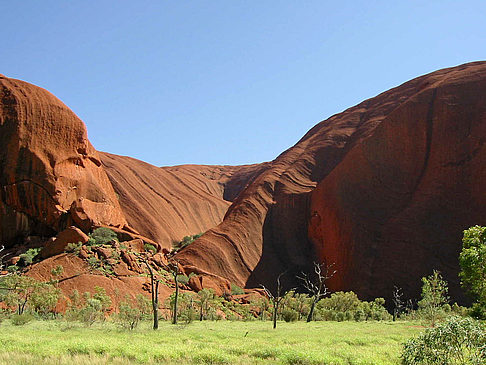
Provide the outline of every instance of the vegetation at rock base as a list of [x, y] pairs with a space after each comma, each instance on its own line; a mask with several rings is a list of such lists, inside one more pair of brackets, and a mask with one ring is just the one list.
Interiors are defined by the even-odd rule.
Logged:
[[486, 227], [474, 226], [464, 231], [463, 243], [463, 247], [459, 257], [459, 262], [461, 269], [460, 276], [463, 287], [471, 294], [475, 301], [472, 310], [472, 314], [478, 318], [486, 319]]
[[402, 355], [404, 365], [429, 364], [460, 364], [481, 365], [486, 363], [486, 326], [478, 321], [471, 318], [449, 317], [445, 322], [434, 328], [430, 328], [415, 338], [410, 339], [405, 343]]
[[[449, 302], [447, 283], [436, 269], [422, 280], [422, 292], [417, 308], [409, 304], [411, 300], [396, 286], [393, 292], [393, 316], [387, 311], [383, 297], [364, 302], [353, 292], [339, 292], [329, 293], [324, 281], [330, 277], [328, 268], [314, 264], [314, 276], [301, 274], [304, 292], [283, 289], [282, 282], [283, 273], [276, 277], [276, 290], [247, 291], [232, 283], [231, 290], [218, 297], [210, 288], [194, 293], [189, 286], [193, 272], [187, 277], [172, 251], [161, 258], [154, 247], [146, 244], [141, 253], [125, 247], [123, 253], [139, 267], [138, 275], [150, 277], [152, 301], [147, 295], [127, 296], [113, 300], [102, 287], [95, 287], [93, 292], [78, 293], [75, 289], [70, 293], [66, 313], [57, 313], [55, 309], [62, 295], [58, 286], [65, 269], [60, 265], [52, 268], [50, 281], [42, 282], [21, 274], [37, 255], [35, 251], [27, 251], [20, 268], [0, 275], [0, 302], [4, 302], [0, 314], [0, 325], [13, 333], [17, 327], [28, 328], [33, 325], [43, 330], [37, 319], [52, 319], [43, 323], [48, 327], [64, 331], [78, 330], [82, 332], [92, 328], [107, 342], [106, 331], [128, 331], [143, 337], [150, 320], [153, 316], [153, 329], [157, 329], [160, 322], [165, 331], [171, 321], [173, 328], [195, 328], [204, 325], [216, 332], [223, 328], [222, 336], [232, 336], [228, 328], [240, 328], [245, 323], [249, 323], [243, 338], [254, 332], [265, 333], [258, 341], [282, 339], [279, 335], [269, 335], [266, 331], [273, 331], [267, 320], [271, 319], [276, 333], [288, 331], [290, 325], [298, 332], [289, 333], [282, 344], [292, 344], [292, 354], [285, 349], [277, 350], [282, 343], [274, 343], [260, 354], [253, 356], [250, 350], [238, 348], [245, 342], [235, 340], [227, 348], [206, 353], [200, 348], [187, 355], [188, 348], [172, 346], [177, 356], [162, 355], [158, 352], [143, 351], [126, 356], [108, 346], [101, 352], [87, 345], [85, 352], [67, 351], [47, 352], [47, 355], [29, 351], [14, 355], [14, 350], [0, 350], [0, 358], [11, 358], [12, 362], [37, 363], [55, 353], [53, 360], [68, 363], [73, 360], [73, 354], [93, 363], [108, 361], [103, 355], [109, 354], [109, 361], [116, 359], [122, 362], [169, 363], [180, 361], [198, 363], [256, 363], [325, 364], [329, 362], [339, 364], [375, 364], [402, 363], [407, 365], [426, 364], [483, 364], [486, 358], [485, 325], [467, 316], [471, 314], [477, 316], [477, 308], [483, 308], [483, 282], [484, 268], [481, 261], [486, 229], [476, 226], [465, 232], [460, 260], [462, 283], [476, 299], [475, 307], [468, 309]], [[311, 333], [316, 327], [337, 330], [332, 326], [342, 326], [359, 332], [365, 328], [403, 328], [406, 324], [415, 330], [405, 330], [393, 338], [403, 342], [402, 350], [396, 343], [394, 352], [386, 354], [387, 362], [371, 357], [367, 360], [366, 353], [377, 352], [376, 343], [369, 339], [352, 342], [351, 349], [370, 347], [354, 359], [348, 352], [330, 354], [321, 350], [322, 344], [312, 343], [313, 348], [304, 340], [302, 352], [292, 336], [300, 337], [305, 325]], [[77, 255], [82, 249], [84, 259], [96, 272], [107, 274], [107, 265], [116, 265], [121, 258], [116, 249], [119, 245], [111, 230], [103, 230], [100, 235], [109, 241], [83, 246], [75, 243], [67, 250]], [[161, 304], [158, 299], [158, 283], [173, 289], [173, 293]], [[205, 338], [208, 333], [201, 333], [195, 337], [186, 338], [193, 344]], [[432, 327], [414, 338], [409, 337], [417, 333], [415, 328], [425, 328]], [[15, 360], [11, 356], [22, 356]]]

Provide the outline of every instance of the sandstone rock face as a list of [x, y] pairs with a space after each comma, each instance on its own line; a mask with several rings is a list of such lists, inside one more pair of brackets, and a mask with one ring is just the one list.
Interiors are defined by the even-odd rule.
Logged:
[[371, 136], [354, 147], [341, 162], [319, 185], [312, 195], [309, 235], [321, 261], [336, 262], [338, 274], [331, 282], [335, 289], [354, 289], [367, 298], [391, 293], [394, 285], [401, 286], [408, 295], [419, 295], [419, 277], [430, 275], [433, 269], [439, 269], [449, 282], [452, 298], [460, 298], [458, 257], [461, 247], [462, 230], [476, 224], [486, 225], [486, 195], [484, 191], [486, 174], [486, 63], [477, 63], [440, 71], [420, 79], [427, 83], [411, 97], [386, 116]]
[[54, 96], [45, 90], [24, 82], [0, 76], [0, 177], [0, 241], [10, 246], [16, 239], [30, 235], [52, 236], [73, 224], [85, 230], [90, 230], [91, 226], [103, 224], [123, 227], [126, 222], [110, 182], [104, 171], [98, 154], [88, 140], [85, 125], [73, 112]]
[[40, 256], [45, 259], [46, 258], [63, 253], [66, 247], [70, 243], [78, 243], [85, 244], [89, 238], [86, 234], [76, 227], [72, 226], [73, 227], [69, 227], [58, 234], [55, 238], [48, 241], [40, 252]]
[[419, 293], [421, 276], [428, 274], [435, 268], [441, 270], [450, 282], [453, 295], [460, 298], [457, 276], [457, 255], [460, 249], [462, 230], [474, 224], [486, 224], [486, 196], [483, 191], [486, 171], [484, 144], [486, 137], [486, 63], [479, 62], [439, 71], [417, 78], [355, 106], [316, 125], [294, 146], [275, 159], [235, 200], [221, 223], [177, 255], [182, 263], [225, 278], [241, 286], [254, 287], [261, 283], [271, 286], [279, 273], [289, 269], [286, 280], [291, 281], [294, 272], [308, 269], [313, 260], [336, 262], [338, 273], [331, 283], [334, 290], [355, 290], [361, 297], [390, 296], [394, 284], [402, 286], [409, 296]]
[[258, 173], [266, 168], [267, 164], [263, 164], [240, 166], [220, 166], [188, 165], [169, 167], [157, 167], [132, 158], [105, 153], [100, 153], [103, 165], [119, 198], [120, 204], [130, 226], [142, 235], [159, 243], [162, 247], [171, 248], [174, 241], [179, 241], [185, 236], [204, 232], [220, 223], [231, 203], [230, 202]]

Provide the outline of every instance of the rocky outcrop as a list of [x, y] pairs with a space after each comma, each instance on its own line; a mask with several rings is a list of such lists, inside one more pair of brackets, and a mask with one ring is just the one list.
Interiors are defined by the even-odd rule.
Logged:
[[103, 168], [98, 154], [88, 140], [85, 125], [73, 112], [54, 96], [45, 90], [25, 82], [0, 76], [0, 177], [0, 241], [8, 246], [27, 236], [53, 236], [72, 224], [88, 231], [92, 226], [101, 224], [122, 227], [127, 224], [110, 182]]
[[[93, 226], [111, 226], [121, 241], [138, 240], [133, 244], [140, 251], [148, 243], [164, 251], [185, 235], [208, 232], [176, 255], [186, 274], [194, 273], [189, 284], [195, 291], [208, 286], [222, 293], [229, 291], [232, 283], [242, 287], [272, 286], [280, 272], [286, 272], [286, 285], [298, 285], [295, 273], [309, 270], [314, 261], [334, 263], [338, 272], [329, 283], [333, 290], [353, 290], [364, 299], [380, 296], [390, 297], [393, 285], [401, 286], [408, 297], [418, 295], [421, 277], [436, 269], [444, 273], [454, 299], [463, 299], [457, 277], [462, 230], [474, 224], [486, 225], [486, 197], [483, 192], [486, 175], [486, 156], [483, 146], [486, 139], [486, 62], [477, 62], [435, 72], [415, 79], [361, 103], [316, 125], [294, 146], [269, 163], [236, 167], [190, 165], [159, 168], [131, 158], [96, 152], [87, 140], [84, 124], [61, 102], [44, 90], [22, 82], [1, 77], [0, 141], [4, 147], [0, 152], [0, 239], [5, 242], [20, 237], [53, 236], [72, 224], [86, 232]], [[131, 253], [121, 251], [121, 263], [113, 269], [119, 278], [142, 272]], [[45, 272], [52, 257], [38, 264]], [[64, 286], [75, 285], [76, 278], [66, 278]], [[97, 252], [108, 261], [109, 252]], [[89, 271], [81, 283], [92, 279]]]
[[63, 253], [68, 245], [68, 244], [72, 243], [79, 244], [77, 243], [85, 244], [89, 238], [86, 234], [76, 227], [73, 226], [66, 229], [59, 233], [56, 237], [52, 238], [45, 244], [40, 253], [40, 257], [44, 259], [53, 256]]
[[313, 260], [336, 262], [338, 273], [332, 281], [333, 290], [354, 290], [363, 297], [389, 296], [394, 284], [403, 286], [409, 295], [417, 294], [420, 284], [420, 277], [431, 272], [433, 268], [443, 271], [456, 298], [461, 298], [457, 277], [458, 265], [457, 260], [462, 229], [474, 224], [485, 224], [485, 196], [482, 192], [486, 174], [483, 144], [486, 137], [486, 63], [479, 62], [438, 71], [415, 79], [361, 103], [316, 125], [294, 146], [275, 159], [235, 200], [222, 223], [209, 231], [178, 255], [179, 261], [225, 278], [241, 286], [254, 287], [261, 283], [271, 286], [278, 274], [287, 270], [287, 281], [292, 282], [293, 271], [308, 270]]
[[258, 173], [266, 168], [267, 164], [236, 166], [222, 166], [188, 165], [169, 167], [157, 167], [133, 158], [104, 153], [100, 153], [103, 165], [118, 196], [120, 204], [130, 226], [137, 230], [140, 234], [160, 243], [162, 247], [171, 248], [174, 241], [180, 241], [184, 236], [196, 234], [207, 231], [221, 222], [232, 200]]
[[458, 274], [458, 255], [461, 248], [462, 231], [475, 224], [486, 225], [486, 196], [484, 192], [486, 173], [486, 63], [476, 63], [440, 71], [419, 79], [425, 84], [384, 118], [371, 136], [354, 147], [334, 170], [318, 185], [311, 198], [309, 235], [321, 261], [335, 262], [339, 274], [330, 282], [335, 289], [353, 289], [368, 298], [390, 294], [394, 285], [401, 286], [408, 295], [419, 296], [419, 278], [431, 274], [433, 269], [439, 269], [449, 282], [450, 293], [455, 300], [461, 298]]

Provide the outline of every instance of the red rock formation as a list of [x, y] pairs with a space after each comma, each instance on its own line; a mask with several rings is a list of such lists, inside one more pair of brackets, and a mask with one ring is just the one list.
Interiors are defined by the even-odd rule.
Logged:
[[8, 245], [19, 236], [35, 235], [51, 237], [73, 223], [86, 231], [93, 225], [104, 224], [123, 227], [126, 222], [110, 182], [103, 169], [97, 152], [88, 141], [85, 125], [73, 112], [54, 96], [45, 90], [25, 82], [0, 76], [0, 167], [0, 241]]
[[271, 286], [279, 272], [304, 269], [316, 258], [337, 263], [338, 273], [333, 281], [333, 289], [354, 290], [363, 297], [389, 296], [394, 283], [403, 286], [409, 295], [416, 294], [420, 285], [420, 277], [431, 272], [435, 268], [443, 271], [456, 297], [460, 296], [457, 277], [457, 257], [462, 229], [474, 224], [485, 224], [486, 211], [485, 196], [482, 189], [486, 172], [482, 146], [486, 137], [486, 89], [486, 63], [479, 62], [442, 70], [415, 79], [361, 103], [316, 125], [293, 147], [282, 154], [243, 191], [229, 209], [223, 222], [177, 255], [181, 262], [228, 279], [240, 285], [257, 286], [260, 282]]
[[440, 270], [449, 282], [452, 296], [461, 298], [458, 276], [458, 255], [461, 248], [462, 230], [476, 224], [486, 225], [486, 196], [485, 191], [486, 173], [486, 63], [475, 63], [437, 72], [419, 79], [426, 83], [416, 93], [386, 116], [371, 136], [352, 149], [343, 160], [318, 186], [312, 195], [309, 234], [321, 260], [336, 262], [338, 274], [331, 282], [335, 289], [352, 289], [367, 297], [390, 295], [394, 284], [402, 287], [408, 295], [419, 295], [419, 278], [430, 274], [434, 268]]
[[169, 167], [157, 167], [132, 158], [105, 153], [100, 153], [103, 165], [119, 198], [120, 204], [130, 226], [137, 230], [140, 234], [160, 243], [162, 247], [171, 248], [173, 241], [179, 241], [185, 236], [201, 233], [215, 226], [221, 222], [230, 204], [230, 200], [234, 198], [259, 171], [265, 169], [266, 164], [239, 166], [220, 166], [188, 165]]
[[68, 228], [59, 233], [56, 237], [51, 239], [45, 244], [40, 253], [40, 257], [45, 259], [46, 258], [60, 254], [64, 252], [66, 248], [69, 243], [79, 243], [84, 244], [90, 239], [87, 235], [79, 229], [75, 227], [68, 227]]

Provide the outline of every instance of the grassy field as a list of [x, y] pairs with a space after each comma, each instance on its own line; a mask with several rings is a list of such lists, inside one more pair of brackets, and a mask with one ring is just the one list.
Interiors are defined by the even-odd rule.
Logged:
[[130, 364], [134, 363], [163, 364], [384, 364], [399, 364], [399, 356], [402, 342], [412, 336], [416, 335], [423, 329], [410, 322], [347, 322], [279, 323], [277, 330], [272, 330], [270, 322], [235, 322], [225, 321], [215, 322], [207, 321], [175, 326], [163, 321], [158, 331], [151, 330], [148, 321], [133, 331], [121, 330], [111, 323], [97, 324], [87, 328], [80, 324], [74, 324], [61, 321], [34, 321], [22, 326], [14, 326], [5, 320], [0, 326], [0, 364]]

